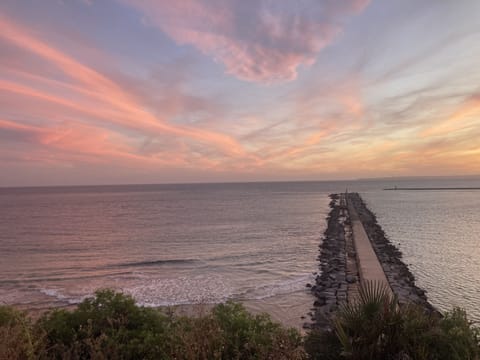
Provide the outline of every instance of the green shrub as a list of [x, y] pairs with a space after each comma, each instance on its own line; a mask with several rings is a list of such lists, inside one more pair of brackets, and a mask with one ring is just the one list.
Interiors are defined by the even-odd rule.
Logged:
[[479, 330], [469, 322], [463, 310], [455, 309], [443, 317], [428, 315], [419, 306], [409, 305], [399, 307], [383, 288], [373, 285], [361, 288], [358, 302], [345, 305], [338, 310], [334, 323], [334, 331], [311, 331], [304, 341], [296, 330], [285, 328], [274, 322], [266, 315], [251, 315], [239, 304], [229, 302], [215, 306], [211, 312], [197, 317], [183, 317], [153, 309], [137, 306], [130, 296], [108, 290], [99, 291], [93, 298], [85, 300], [74, 311], [54, 310], [46, 314], [34, 323], [23, 313], [6, 306], [0, 306], [0, 359], [226, 359], [306, 359], [308, 353], [311, 359], [391, 359], [442, 360], [479, 359]]
[[338, 359], [342, 358], [358, 360], [393, 359], [406, 359], [425, 360], [429, 359], [448, 360], [457, 360], [478, 359], [480, 354], [479, 331], [467, 319], [465, 312], [459, 309], [455, 309], [441, 317], [436, 314], [427, 314], [423, 308], [413, 304], [399, 306], [395, 298], [391, 296], [386, 288], [374, 283], [368, 283], [360, 288], [357, 301], [343, 305], [338, 311], [332, 324], [336, 336], [331, 332], [311, 331], [305, 342], [307, 351], [313, 359]]
[[308, 334], [305, 339], [305, 349], [306, 353], [310, 355], [310, 358], [314, 360], [335, 360], [339, 359], [342, 349], [341, 343], [336, 335], [333, 331], [325, 331], [316, 329], [312, 329]]
[[439, 322], [440, 333], [443, 341], [439, 342], [436, 347], [438, 351], [438, 359], [464, 360], [477, 359], [480, 357], [480, 329], [474, 327], [472, 323], [468, 321], [465, 311], [455, 307], [451, 312], [446, 313], [444, 317]]
[[[84, 300], [74, 311], [54, 310], [45, 314], [33, 325], [23, 314], [8, 307], [0, 307], [0, 359], [179, 359], [305, 359], [301, 335], [293, 329], [286, 329], [270, 320], [267, 315], [252, 316], [241, 305], [230, 302], [216, 306], [210, 313], [196, 317], [182, 317], [164, 313], [159, 310], [137, 306], [130, 296], [108, 290], [97, 291], [95, 297]], [[37, 339], [34, 344], [31, 340], [32, 336]]]
[[357, 359], [388, 359], [391, 354], [398, 354], [401, 350], [401, 341], [400, 341], [402, 322], [402, 314], [399, 310], [396, 299], [390, 296], [387, 289], [375, 283], [372, 283], [360, 288], [357, 301], [346, 304], [340, 308], [335, 320], [335, 330], [342, 345], [343, 355], [348, 358]]
[[305, 354], [302, 348], [302, 340], [300, 335], [295, 329], [285, 329], [279, 324], [272, 322], [267, 314], [253, 316], [249, 313], [239, 304], [230, 302], [225, 304], [221, 304], [215, 307], [213, 311], [213, 315], [218, 324], [223, 336], [223, 346], [222, 359], [300, 359], [304, 358]]
[[95, 298], [84, 300], [74, 311], [56, 310], [46, 315], [37, 322], [37, 330], [45, 332], [45, 342], [47, 358], [56, 358], [61, 359], [66, 357], [75, 358], [101, 358], [105, 356], [112, 358], [132, 359], [145, 358], [168, 358], [171, 340], [169, 334], [169, 321], [167, 317], [154, 309], [139, 307], [130, 296], [108, 290], [97, 291]]
[[0, 359], [32, 359], [35, 355], [35, 344], [32, 339], [31, 330], [31, 323], [24, 313], [7, 306], [0, 306]]

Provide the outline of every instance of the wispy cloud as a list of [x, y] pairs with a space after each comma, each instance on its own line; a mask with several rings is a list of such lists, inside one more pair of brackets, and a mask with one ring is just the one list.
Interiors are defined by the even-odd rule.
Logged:
[[341, 1], [319, 0], [306, 0], [298, 2], [283, 2], [266, 0], [258, 1], [242, 1], [224, 0], [220, 1], [190, 0], [184, 1], [122, 0], [142, 12], [148, 23], [159, 28], [166, 33], [180, 45], [186, 44], [191, 45], [224, 65], [226, 72], [243, 80], [259, 82], [270, 82], [296, 79], [299, 66], [308, 66], [314, 63], [319, 52], [332, 41], [342, 28], [342, 21], [346, 16], [362, 11], [369, 1], [365, 0], [345, 0]]
[[[322, 0], [283, 1], [197, 0], [176, 1], [158, 0], [117, 0], [108, 2], [89, 1], [84, 4], [45, 5], [48, 9], [33, 16], [24, 10], [25, 3], [11, 1], [0, 7], [0, 48], [0, 172], [9, 174], [11, 184], [16, 174], [50, 173], [80, 175], [80, 179], [108, 179], [112, 181], [176, 181], [277, 179], [469, 173], [480, 172], [479, 76], [475, 71], [480, 53], [478, 20], [473, 16], [475, 1], [456, 7], [432, 1], [426, 6], [410, 0], [402, 3]], [[113, 17], [127, 30], [121, 40], [111, 26]], [[443, 24], [435, 31], [424, 33], [427, 24]], [[74, 12], [77, 19], [70, 24], [65, 19]]]
[[[106, 127], [117, 126], [129, 130], [137, 131], [149, 137], [171, 135], [202, 144], [203, 146], [215, 148], [223, 153], [233, 157], [246, 155], [242, 145], [228, 135], [187, 125], [176, 125], [171, 123], [160, 114], [153, 114], [127, 89], [122, 87], [116, 82], [30, 34], [27, 29], [4, 18], [0, 18], [0, 37], [19, 48], [28, 52], [47, 62], [69, 79], [60, 81], [46, 76], [41, 68], [30, 68], [31, 73], [23, 73], [6, 69], [15, 81], [0, 80], [0, 88], [11, 101], [11, 106], [21, 107], [21, 102], [25, 101], [32, 102], [35, 108], [29, 108], [29, 116], [38, 115], [44, 119], [50, 115], [54, 118], [72, 124], [68, 116], [81, 116], [91, 123], [95, 119], [105, 132]], [[163, 100], [167, 102], [178, 103], [180, 94], [174, 92], [173, 97]], [[192, 99], [185, 96], [183, 100], [188, 102]], [[58, 114], [63, 114], [63, 119], [58, 119]]]
[[439, 121], [429, 126], [421, 132], [421, 137], [436, 137], [454, 133], [460, 131], [466, 131], [468, 132], [474, 129], [480, 129], [479, 117], [480, 115], [480, 94], [475, 93], [461, 102], [453, 112], [445, 119]]

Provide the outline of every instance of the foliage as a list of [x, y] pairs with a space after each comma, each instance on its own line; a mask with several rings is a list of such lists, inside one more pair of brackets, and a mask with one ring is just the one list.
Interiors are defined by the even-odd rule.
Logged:
[[26, 359], [30, 359], [34, 357], [34, 344], [30, 331], [31, 325], [29, 320], [24, 313], [7, 306], [0, 306], [0, 359], [13, 359], [17, 358]]
[[467, 359], [478, 359], [480, 356], [479, 341], [480, 343], [480, 329], [472, 326], [472, 323], [468, 321], [465, 311], [461, 309], [456, 308], [452, 311], [445, 314], [444, 318], [440, 321], [439, 325], [443, 339], [438, 345], [439, 359], [450, 359], [454, 360]]
[[341, 344], [336, 334], [332, 331], [320, 330], [316, 329], [312, 329], [306, 337], [305, 340], [305, 350], [312, 360], [336, 360], [340, 358], [340, 354], [342, 350]]
[[43, 316], [37, 323], [37, 331], [45, 333], [45, 341], [47, 358], [102, 358], [108, 354], [108, 358], [122, 358], [126, 359], [141, 358], [166, 358], [169, 352], [169, 322], [166, 316], [153, 309], [137, 306], [131, 297], [108, 290], [96, 292], [96, 297], [82, 302], [75, 311], [56, 310]]
[[[478, 359], [480, 354], [479, 341], [479, 330], [469, 322], [463, 310], [456, 309], [442, 317], [437, 314], [427, 314], [421, 307], [411, 304], [399, 306], [396, 299], [392, 297], [387, 289], [375, 283], [368, 283], [360, 288], [357, 301], [343, 305], [336, 314], [333, 326], [335, 335], [331, 332], [312, 332], [306, 340], [308, 354], [315, 359], [338, 359], [342, 358], [358, 360], [369, 359], [440, 359]], [[323, 340], [324, 346], [315, 348], [310, 345], [313, 341], [312, 337]]]
[[399, 340], [402, 318], [402, 314], [398, 307], [396, 299], [389, 294], [388, 289], [375, 283], [369, 283], [360, 288], [357, 301], [343, 305], [341, 308], [335, 321], [335, 329], [343, 349], [343, 355], [348, 358], [369, 359], [384, 359], [391, 354], [396, 354], [400, 352], [402, 346]]
[[455, 309], [441, 317], [434, 314], [428, 314], [421, 308], [415, 305], [398, 306], [395, 298], [390, 296], [388, 291], [377, 284], [370, 284], [360, 288], [358, 301], [346, 304], [338, 309], [331, 331], [312, 330], [304, 340], [296, 330], [285, 328], [274, 322], [266, 315], [251, 315], [240, 304], [229, 302], [215, 306], [211, 312], [194, 317], [184, 317], [154, 309], [137, 306], [131, 297], [108, 290], [98, 291], [95, 297], [85, 300], [74, 310], [53, 310], [34, 322], [23, 313], [6, 306], [0, 306], [0, 359], [177, 359], [306, 359], [308, 354], [310, 359], [351, 359], [355, 360], [372, 359], [405, 359], [472, 360], [479, 359], [480, 350], [479, 346], [480, 332], [468, 320], [463, 310]]
[[[305, 359], [300, 333], [292, 329], [286, 329], [270, 320], [267, 315], [250, 315], [240, 304], [230, 303], [218, 305], [208, 314], [196, 317], [182, 317], [164, 313], [156, 309], [137, 306], [130, 296], [108, 290], [96, 292], [96, 297], [84, 301], [73, 311], [55, 310], [42, 316], [36, 323], [31, 323], [26, 316], [6, 306], [0, 309], [0, 359], [182, 359]], [[34, 343], [30, 342], [32, 337], [38, 340]]]
[[302, 341], [299, 333], [293, 329], [285, 329], [279, 324], [272, 322], [267, 314], [252, 316], [239, 304], [230, 302], [218, 305], [213, 311], [213, 317], [217, 322], [223, 334], [223, 344], [224, 350], [222, 356], [223, 359], [242, 359], [246, 358], [251, 359], [300, 359], [304, 357], [304, 353], [301, 347]]

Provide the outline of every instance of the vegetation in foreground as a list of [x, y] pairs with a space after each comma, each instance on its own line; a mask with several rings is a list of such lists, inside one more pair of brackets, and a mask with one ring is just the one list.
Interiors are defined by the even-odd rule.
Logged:
[[465, 311], [457, 308], [443, 316], [426, 313], [423, 308], [413, 304], [398, 306], [396, 299], [390, 296], [386, 289], [373, 282], [360, 288], [358, 301], [344, 305], [338, 311], [335, 318], [332, 331], [312, 331], [306, 339], [305, 347], [312, 359], [393, 360], [470, 360], [479, 359], [480, 353], [480, 330], [468, 321]]
[[130, 296], [108, 290], [103, 290], [96, 293], [94, 298], [85, 300], [74, 311], [54, 310], [34, 322], [23, 314], [9, 307], [0, 307], [0, 359], [302, 359], [306, 356], [302, 346], [302, 338], [296, 330], [283, 328], [280, 324], [272, 322], [267, 315], [251, 315], [240, 304], [230, 303], [217, 305], [209, 314], [197, 317], [183, 317], [164, 313], [156, 309], [137, 306]]
[[136, 306], [132, 297], [108, 290], [99, 291], [94, 298], [85, 300], [74, 311], [56, 310], [44, 315], [35, 322], [21, 312], [6, 306], [0, 307], [0, 359], [294, 359], [359, 359], [479, 359], [480, 349], [479, 345], [480, 333], [467, 319], [464, 311], [455, 309], [443, 317], [425, 314], [423, 310], [413, 305], [399, 307], [384, 289], [372, 284], [360, 289], [359, 301], [344, 306], [337, 311], [332, 331], [311, 331], [304, 339], [295, 329], [287, 329], [271, 321], [267, 315], [251, 315], [239, 304], [233, 303], [219, 304], [208, 314], [197, 317], [183, 317], [153, 309]]

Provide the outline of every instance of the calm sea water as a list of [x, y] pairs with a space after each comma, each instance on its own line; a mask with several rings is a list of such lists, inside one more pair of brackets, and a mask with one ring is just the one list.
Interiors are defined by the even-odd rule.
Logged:
[[[99, 288], [114, 288], [132, 294], [141, 305], [154, 306], [205, 303], [215, 303], [231, 299], [257, 304], [261, 310], [279, 314], [287, 313], [296, 306], [296, 315], [308, 312], [313, 301], [305, 287], [306, 282], [312, 282], [317, 268], [318, 245], [326, 225], [325, 218], [328, 213], [328, 194], [348, 189], [360, 191], [393, 241], [398, 243], [418, 280], [419, 285], [427, 290], [432, 302], [443, 309], [456, 304], [466, 307], [473, 316], [479, 316], [480, 266], [479, 237], [480, 191], [424, 192], [382, 191], [383, 187], [394, 185], [387, 181], [365, 181], [361, 182], [323, 182], [169, 185], [31, 188], [0, 189], [0, 302], [38, 309], [77, 303]], [[395, 183], [400, 186], [479, 186], [478, 182], [459, 182]]]
[[389, 237], [402, 251], [404, 260], [415, 276], [417, 285], [426, 290], [430, 302], [440, 310], [451, 310], [454, 305], [465, 308], [471, 319], [480, 322], [480, 191], [460, 191], [430, 191], [422, 192], [410, 191], [366, 192], [362, 194], [370, 209], [376, 213], [379, 222]]
[[328, 185], [317, 183], [281, 183], [253, 184], [174, 185], [8, 189], [0, 190], [0, 300], [5, 303], [22, 305], [32, 308], [42, 308], [77, 303], [97, 289], [106, 287], [118, 289], [133, 295], [140, 304], [151, 306], [222, 302], [228, 299], [243, 300], [260, 300], [282, 295], [309, 296], [304, 284], [313, 280], [319, 241], [325, 228], [325, 220], [328, 210]]

